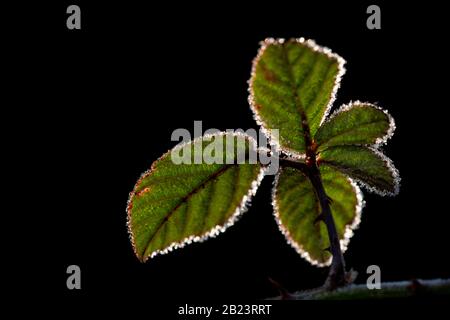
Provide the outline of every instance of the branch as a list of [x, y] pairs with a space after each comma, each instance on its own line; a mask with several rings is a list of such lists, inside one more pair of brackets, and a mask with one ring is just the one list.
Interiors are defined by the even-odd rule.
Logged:
[[[369, 290], [366, 284], [354, 284], [345, 286], [332, 291], [327, 290], [323, 287], [310, 290], [296, 292], [288, 295], [290, 300], [355, 300], [378, 299], [410, 298], [413, 297], [446, 297], [450, 296], [450, 279], [433, 279], [431, 280], [415, 280], [409, 281], [387, 282], [381, 283], [381, 289], [375, 289]], [[285, 300], [285, 296], [271, 298], [268, 300]]]

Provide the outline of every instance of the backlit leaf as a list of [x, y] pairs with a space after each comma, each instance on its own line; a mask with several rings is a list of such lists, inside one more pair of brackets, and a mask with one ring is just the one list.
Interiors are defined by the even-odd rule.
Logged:
[[[275, 216], [280, 229], [285, 236], [288, 242], [298, 253], [312, 264], [320, 266], [330, 265], [331, 260], [331, 254], [323, 249], [330, 247], [325, 223], [314, 221], [321, 211], [320, 204], [310, 181], [301, 171], [291, 168], [283, 168], [278, 175], [273, 194], [273, 203]], [[321, 167], [321, 173], [326, 194], [332, 199], [331, 209], [341, 243], [341, 249], [345, 251], [353, 231], [358, 225], [360, 221], [360, 215], [363, 204], [362, 195], [357, 185], [350, 179], [343, 174], [330, 167]]]
[[[341, 77], [345, 71], [343, 66], [345, 62], [341, 57], [332, 53], [329, 49], [317, 46], [312, 40], [301, 39], [281, 40], [266, 39], [262, 44], [258, 54], [253, 63], [253, 69], [250, 81], [250, 95], [249, 100], [256, 119], [271, 139], [272, 144], [278, 146], [286, 153], [303, 157], [305, 152], [305, 140], [307, 135], [313, 136], [329, 110], [333, 102]], [[273, 129], [279, 129], [279, 138], [274, 134]]]
[[[152, 164], [151, 169], [143, 174], [130, 194], [127, 210], [129, 219], [128, 224], [135, 252], [138, 258], [143, 261], [158, 254], [167, 252], [193, 242], [201, 241], [211, 236], [215, 236], [233, 224], [245, 209], [247, 203], [255, 192], [264, 174], [264, 168], [259, 164], [250, 164], [248, 160], [243, 164], [237, 164], [238, 153], [247, 154], [256, 148], [256, 142], [248, 136], [221, 133], [210, 137], [212, 141], [197, 139], [183, 146], [177, 146], [174, 150], [181, 153], [190, 152], [193, 160], [195, 150], [204, 150], [214, 141], [221, 139], [223, 147], [217, 152], [225, 161], [231, 154], [234, 158], [234, 163], [191, 164], [175, 164], [172, 160], [172, 153], [168, 152]], [[225, 138], [230, 136], [235, 143], [233, 147], [227, 148], [232, 143]], [[237, 139], [244, 143], [237, 143]]]
[[387, 140], [393, 133], [395, 126], [393, 118], [385, 111], [374, 105], [367, 103], [356, 102], [343, 106], [321, 125], [314, 138], [320, 152], [330, 146], [355, 144], [364, 145], [370, 145], [379, 144]]
[[320, 153], [319, 158], [320, 165], [328, 165], [333, 167], [348, 175], [361, 183], [370, 190], [382, 195], [396, 195], [398, 192], [400, 179], [397, 171], [390, 159], [385, 156], [379, 151], [373, 148], [358, 146], [338, 146], [328, 148]]

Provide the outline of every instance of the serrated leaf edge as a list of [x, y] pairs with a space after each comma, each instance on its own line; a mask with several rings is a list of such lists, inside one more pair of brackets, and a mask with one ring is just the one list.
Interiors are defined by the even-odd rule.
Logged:
[[[349, 111], [353, 108], [358, 106], [367, 105], [378, 110], [382, 111], [388, 117], [389, 121], [389, 127], [387, 133], [382, 137], [376, 139], [375, 143], [367, 145], [377, 149], [383, 145], [387, 143], [387, 142], [393, 135], [395, 131], [396, 127], [394, 118], [390, 114], [386, 109], [382, 108], [377, 105], [373, 103], [366, 102], [362, 102], [358, 100], [356, 100], [342, 105], [331, 114], [325, 119], [324, 123], [331, 121], [334, 117], [343, 112]], [[356, 143], [352, 145], [357, 145]]]
[[[313, 265], [319, 267], [325, 267], [330, 265], [332, 260], [331, 256], [327, 261], [323, 263], [311, 258], [308, 252], [304, 249], [302, 245], [296, 242], [292, 237], [287, 229], [283, 224], [280, 217], [279, 208], [277, 202], [276, 192], [279, 181], [279, 178], [284, 168], [280, 168], [279, 172], [275, 177], [272, 190], [272, 199], [273, 213], [277, 224], [280, 231], [284, 236], [288, 244], [303, 258]], [[355, 230], [358, 228], [361, 221], [361, 216], [365, 203], [360, 187], [355, 182], [355, 181], [346, 175], [346, 177], [352, 186], [355, 192], [357, 200], [357, 203], [355, 207], [355, 216], [351, 224], [346, 225], [344, 233], [344, 238], [340, 240], [341, 249], [343, 253], [347, 250], [350, 240], [353, 235]]]
[[[256, 75], [256, 67], [264, 52], [269, 45], [278, 44], [282, 44], [287, 40], [283, 38], [267, 38], [260, 42], [260, 47], [258, 51], [257, 56], [253, 59], [250, 79], [248, 81], [248, 90], [249, 94], [248, 98], [248, 102], [252, 111], [256, 123], [261, 127], [261, 131], [268, 137], [271, 145], [277, 152], [281, 152], [289, 156], [303, 161], [306, 157], [306, 154], [298, 152], [289, 148], [281, 147], [280, 143], [272, 133], [272, 131], [264, 122], [259, 115], [256, 107], [255, 98], [253, 92], [253, 82]], [[330, 100], [326, 108], [320, 123], [319, 128], [328, 116], [328, 115], [336, 98], [337, 92], [340, 87], [342, 78], [346, 71], [344, 66], [346, 62], [342, 57], [335, 53], [329, 48], [317, 45], [315, 40], [302, 38], [292, 38], [287, 41], [294, 41], [305, 45], [309, 48], [316, 52], [323, 53], [332, 59], [336, 59], [338, 63], [338, 72], [331, 95]]]
[[[372, 146], [368, 146], [367, 148], [377, 155], [383, 161], [390, 172], [394, 180], [394, 191], [390, 192], [385, 190], [381, 190], [375, 187], [370, 186], [358, 179], [354, 178], [355, 182], [360, 186], [364, 188], [370, 192], [382, 196], [396, 196], [399, 192], [400, 188], [401, 178], [399, 172], [395, 166], [394, 167], [393, 161], [382, 152], [378, 149]], [[337, 170], [342, 171], [337, 168]], [[344, 171], [343, 173], [347, 175]]]
[[218, 225], [200, 236], [191, 236], [186, 238], [181, 241], [172, 243], [166, 248], [154, 251], [150, 256], [144, 256], [140, 258], [136, 248], [135, 240], [131, 228], [132, 222], [131, 211], [133, 204], [133, 199], [136, 194], [136, 190], [144, 178], [151, 174], [154, 171], [156, 163], [171, 154], [172, 150], [176, 149], [177, 150], [189, 144], [195, 143], [204, 139], [209, 139], [215, 136], [231, 135], [244, 137], [249, 140], [249, 143], [256, 149], [257, 145], [256, 141], [251, 136], [238, 132], [219, 132], [221, 133], [207, 134], [187, 142], [181, 143], [169, 150], [156, 160], [152, 164], [150, 169], [142, 173], [140, 177], [134, 186], [133, 191], [129, 193], [126, 209], [127, 213], [127, 221], [126, 223], [130, 240], [135, 254], [143, 263], [150, 259], [158, 255], [162, 255], [183, 247], [189, 244], [197, 242], [202, 242], [212, 237], [215, 237], [234, 224], [248, 209], [251, 203], [251, 199], [255, 194], [261, 182], [265, 175], [267, 168], [262, 166], [255, 180], [253, 180], [250, 188], [237, 207], [229, 219], [222, 225]]

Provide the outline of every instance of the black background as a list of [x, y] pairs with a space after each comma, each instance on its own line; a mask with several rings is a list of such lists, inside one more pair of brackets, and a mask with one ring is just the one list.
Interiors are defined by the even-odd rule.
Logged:
[[[264, 179], [249, 211], [225, 233], [204, 243], [192, 245], [142, 264], [134, 257], [126, 227], [126, 202], [136, 180], [160, 155], [176, 144], [169, 139], [175, 128], [193, 129], [193, 120], [203, 120], [203, 128], [257, 128], [247, 103], [247, 82], [259, 42], [266, 37], [306, 37], [330, 48], [347, 60], [345, 75], [334, 107], [353, 100], [375, 102], [392, 113], [397, 125], [396, 133], [384, 149], [399, 170], [402, 178], [400, 194], [396, 198], [381, 197], [365, 192], [366, 207], [363, 211], [362, 222], [351, 241], [346, 256], [347, 265], [360, 272], [357, 282], [365, 282], [367, 265], [379, 264], [383, 281], [449, 277], [448, 246], [448, 226], [445, 222], [447, 188], [439, 184], [446, 174], [443, 138], [446, 133], [444, 112], [447, 107], [448, 60], [445, 53], [442, 8], [404, 3], [394, 6], [378, 1], [382, 11], [382, 30], [366, 29], [367, 3], [349, 4], [315, 3], [301, 1], [243, 4], [222, 1], [214, 4], [151, 4], [72, 1], [82, 8], [82, 30], [66, 30], [66, 11], [69, 2], [18, 7], [18, 17], [8, 25], [11, 54], [6, 61], [13, 70], [9, 75], [7, 93], [11, 94], [10, 119], [19, 121], [11, 135], [16, 138], [26, 131], [19, 148], [26, 155], [19, 160], [27, 178], [18, 193], [32, 189], [33, 199], [22, 203], [31, 205], [32, 209], [15, 210], [19, 235], [12, 242], [19, 244], [10, 266], [24, 271], [11, 277], [20, 293], [39, 291], [49, 297], [69, 301], [94, 301], [100, 298], [144, 298], [150, 301], [227, 301], [231, 299], [260, 299], [278, 294], [268, 279], [272, 278], [291, 291], [322, 285], [328, 271], [311, 266], [286, 244], [273, 219], [270, 201], [271, 177]], [[82, 291], [69, 291], [66, 287], [66, 267], [72, 264], [80, 265], [82, 272]]]

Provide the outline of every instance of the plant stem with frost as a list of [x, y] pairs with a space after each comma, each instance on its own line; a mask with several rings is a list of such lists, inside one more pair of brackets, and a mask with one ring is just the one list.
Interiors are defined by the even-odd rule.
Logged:
[[330, 199], [325, 192], [315, 156], [315, 154], [311, 154], [306, 163], [302, 163], [290, 158], [280, 158], [279, 161], [282, 166], [291, 167], [302, 171], [310, 179], [319, 201], [322, 211], [317, 220], [322, 220], [326, 225], [329, 237], [330, 247], [323, 249], [328, 249], [332, 255], [332, 262], [327, 279], [324, 285], [326, 289], [331, 290], [347, 284], [345, 266], [345, 261], [343, 256], [337, 231], [330, 207]]

